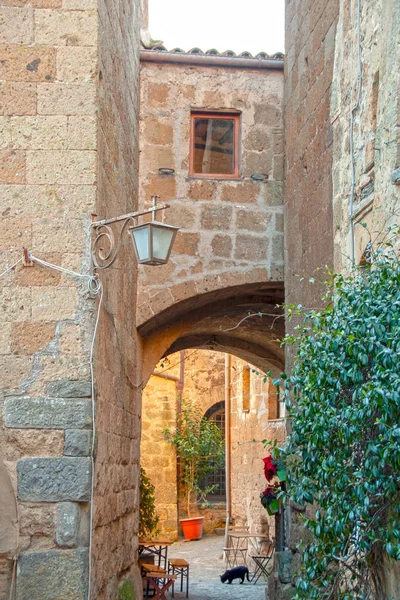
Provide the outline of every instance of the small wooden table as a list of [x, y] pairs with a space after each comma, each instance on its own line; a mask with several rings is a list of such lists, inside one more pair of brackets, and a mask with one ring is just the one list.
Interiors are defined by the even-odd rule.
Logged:
[[138, 548], [139, 556], [143, 557], [150, 554], [158, 557], [158, 566], [161, 566], [161, 562], [163, 561], [165, 571], [167, 568], [167, 562], [168, 548], [173, 542], [166, 540], [156, 540], [140, 539]]

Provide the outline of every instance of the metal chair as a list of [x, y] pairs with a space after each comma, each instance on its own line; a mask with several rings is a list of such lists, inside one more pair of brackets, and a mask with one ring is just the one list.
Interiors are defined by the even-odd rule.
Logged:
[[258, 554], [253, 554], [249, 556], [254, 562], [256, 567], [254, 572], [251, 578], [252, 583], [256, 584], [262, 574], [267, 580], [270, 574], [267, 570], [268, 565], [273, 557], [275, 548], [274, 547], [274, 543], [271, 541], [267, 541], [262, 544], [262, 551]]
[[[226, 563], [229, 568], [232, 568], [238, 565], [238, 558], [242, 560], [244, 565], [248, 565], [247, 564], [248, 539], [243, 539], [239, 541], [237, 546], [232, 545], [223, 548]], [[229, 533], [238, 533], [242, 532], [247, 533], [249, 532], [249, 526], [230, 526], [228, 529], [228, 539], [229, 537]]]

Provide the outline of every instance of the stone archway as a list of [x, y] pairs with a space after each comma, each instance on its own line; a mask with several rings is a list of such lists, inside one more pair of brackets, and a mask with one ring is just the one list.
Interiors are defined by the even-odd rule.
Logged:
[[[263, 453], [262, 438], [284, 440], [285, 430], [284, 421], [279, 416], [279, 411], [270, 412], [269, 388], [263, 374], [269, 371], [276, 377], [284, 368], [284, 353], [277, 340], [284, 335], [284, 315], [280, 305], [283, 298], [283, 285], [279, 282], [261, 282], [234, 286], [205, 293], [177, 303], [145, 322], [139, 329], [142, 338], [143, 358], [143, 386], [145, 386], [142, 415], [143, 432], [142, 441], [145, 468], [152, 472], [160, 487], [160, 467], [163, 460], [163, 492], [159, 494], [163, 512], [168, 522], [168, 535], [174, 535], [173, 519], [178, 517], [172, 505], [179, 503], [175, 485], [176, 463], [160, 433], [165, 426], [173, 427], [185, 383], [178, 365], [185, 362], [181, 355], [192, 357], [197, 352], [209, 351], [232, 356], [234, 373], [239, 374], [247, 370], [254, 400], [245, 408], [243, 402], [243, 380], [237, 377], [231, 398], [232, 402], [230, 427], [232, 432], [232, 465], [230, 469], [233, 512], [243, 522], [252, 523], [254, 527], [264, 523], [265, 532], [274, 534], [274, 524], [261, 514], [259, 508], [259, 495], [263, 481], [259, 476], [262, 472], [261, 457]], [[210, 522], [225, 518], [225, 508], [212, 515], [206, 514]], [[146, 444], [150, 444], [152, 457], [146, 456]], [[246, 494], [241, 492], [246, 479]], [[155, 369], [160, 358], [164, 364]], [[258, 439], [258, 446], [249, 442]], [[225, 372], [224, 386], [228, 385]], [[246, 464], [251, 465], [248, 474]], [[166, 364], [174, 367], [171, 371]]]
[[161, 358], [179, 350], [202, 347], [230, 353], [251, 363], [265, 372], [271, 363], [281, 370], [284, 365], [284, 352], [277, 341], [284, 333], [284, 320], [281, 305], [283, 301], [283, 284], [279, 282], [259, 282], [220, 289], [191, 297], [175, 304], [143, 323], [138, 329], [142, 339], [143, 357], [143, 382], [147, 381], [156, 365]]

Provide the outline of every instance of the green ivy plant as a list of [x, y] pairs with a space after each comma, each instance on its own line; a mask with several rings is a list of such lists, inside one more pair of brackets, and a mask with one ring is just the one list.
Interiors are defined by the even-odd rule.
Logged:
[[213, 490], [215, 485], [204, 489], [202, 483], [206, 476], [216, 472], [224, 462], [224, 442], [219, 428], [215, 423], [203, 417], [199, 408], [187, 401], [182, 400], [181, 409], [177, 419], [177, 425], [175, 431], [164, 429], [164, 436], [176, 449], [177, 456], [180, 460], [179, 482], [186, 497], [186, 503], [187, 517], [191, 518], [191, 501], [197, 501], [203, 498]]
[[142, 538], [157, 536], [159, 532], [159, 517], [156, 512], [155, 501], [155, 490], [154, 486], [146, 474], [145, 470], [141, 467], [140, 472], [140, 493], [139, 516], [139, 536]]
[[[298, 504], [315, 504], [305, 513], [304, 524], [311, 533], [311, 542], [302, 546], [302, 569], [296, 581], [296, 600], [361, 600], [386, 598], [382, 582], [382, 569], [384, 562], [400, 559], [400, 267], [396, 251], [386, 247], [373, 254], [370, 262], [361, 268], [355, 268], [350, 276], [332, 274], [322, 309], [307, 311], [292, 335], [286, 336], [285, 343], [297, 344], [297, 359], [291, 376], [282, 375], [292, 431], [284, 451], [289, 465], [288, 494]], [[289, 311], [303, 316], [302, 306], [290, 306]]]

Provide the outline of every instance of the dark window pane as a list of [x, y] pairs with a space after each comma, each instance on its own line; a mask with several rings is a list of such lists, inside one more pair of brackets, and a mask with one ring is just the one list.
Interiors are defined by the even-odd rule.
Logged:
[[[215, 485], [215, 489], [211, 493], [207, 495], [207, 499], [211, 501], [225, 501], [226, 497], [225, 467], [220, 467], [215, 473], [204, 478], [200, 485], [201, 489], [205, 489]], [[225, 408], [214, 412], [208, 419], [212, 421], [219, 427], [223, 439], [225, 439]]]
[[195, 173], [218, 174], [233, 174], [235, 169], [234, 152], [234, 129], [235, 121], [231, 119], [195, 118], [194, 123], [194, 159], [193, 164]]

